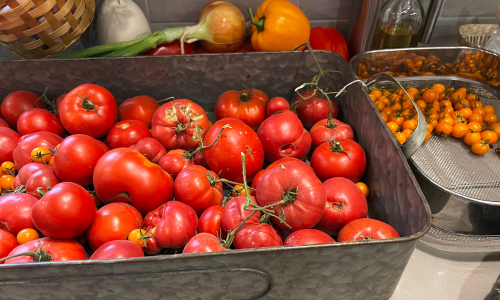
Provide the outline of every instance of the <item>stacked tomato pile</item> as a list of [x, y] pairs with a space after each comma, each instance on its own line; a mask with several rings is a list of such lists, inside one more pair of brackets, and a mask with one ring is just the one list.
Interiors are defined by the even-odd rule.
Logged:
[[[92, 252], [91, 259], [138, 257], [183, 249], [183, 253], [222, 251], [235, 249], [326, 243], [349, 241], [399, 237], [397, 231], [388, 224], [368, 218], [367, 186], [360, 182], [366, 167], [366, 158], [362, 147], [354, 141], [354, 135], [350, 126], [337, 120], [338, 106], [332, 101], [315, 96], [315, 92], [303, 92], [291, 106], [283, 97], [270, 100], [265, 93], [256, 89], [224, 92], [215, 104], [216, 123], [211, 123], [202, 107], [188, 99], [172, 99], [161, 105], [151, 97], [139, 96], [126, 100], [119, 107], [111, 92], [100, 86], [86, 83], [59, 97], [55, 103], [25, 90], [12, 93], [3, 100], [0, 133], [1, 188], [15, 191], [0, 198], [0, 258], [10, 257], [4, 263], [12, 263], [87, 259], [83, 245]], [[225, 197], [223, 185], [229, 187], [229, 197]], [[311, 164], [303, 162], [309, 155]]]

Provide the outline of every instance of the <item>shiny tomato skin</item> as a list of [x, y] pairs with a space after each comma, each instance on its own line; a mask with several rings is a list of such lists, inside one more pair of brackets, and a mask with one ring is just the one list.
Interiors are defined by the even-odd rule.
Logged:
[[175, 180], [180, 172], [186, 168], [195, 164], [193, 161], [186, 158], [182, 153], [186, 153], [188, 152], [185, 150], [176, 151], [178, 150], [170, 150], [166, 155], [162, 156], [158, 163], [161, 168], [171, 176]]
[[93, 223], [97, 209], [94, 201], [89, 192], [82, 187], [76, 184], [68, 182], [64, 182], [57, 185], [43, 196], [42, 199], [35, 203], [32, 209], [32, 216], [33, 222], [38, 230], [41, 231], [44, 236], [59, 239], [71, 239], [76, 237], [83, 233]]
[[313, 153], [311, 160], [311, 166], [314, 170], [321, 181], [336, 177], [343, 177], [349, 179], [355, 183], [359, 181], [365, 172], [366, 166], [366, 156], [362, 147], [354, 141], [345, 139], [337, 139], [336, 141], [341, 145], [344, 151], [335, 153], [329, 143], [322, 143]]
[[327, 205], [324, 214], [318, 223], [314, 228], [322, 231], [335, 237], [343, 227], [350, 222], [357, 219], [366, 218], [368, 214], [368, 205], [365, 197], [361, 191], [351, 180], [340, 177], [336, 177], [325, 181], [323, 184], [327, 193]]
[[347, 139], [354, 140], [354, 133], [350, 125], [347, 124], [335, 119], [332, 119], [332, 124], [328, 124], [328, 119], [324, 119], [317, 122], [309, 131], [311, 135], [312, 141], [312, 149], [315, 150], [318, 146], [327, 141], [333, 138], [338, 139]]
[[137, 257], [144, 257], [144, 253], [139, 245], [127, 240], [114, 240], [106, 243], [101, 246], [90, 256], [89, 260], [110, 259], [130, 258]]
[[47, 192], [47, 184], [50, 190], [62, 181], [55, 175], [53, 168], [49, 166], [49, 168], [45, 168], [31, 173], [25, 184], [26, 193], [34, 196], [39, 199], [43, 197], [41, 195], [37, 189], [41, 187], [44, 192]]
[[254, 177], [252, 181], [252, 188], [255, 189], [256, 189], [256, 187], [260, 178], [264, 173], [267, 170], [262, 170], [258, 172]]
[[[159, 247], [156, 242], [156, 238], [154, 237], [147, 239], [146, 245], [147, 246], [141, 249], [145, 252], [144, 253], [151, 255], [155, 255], [161, 252], [162, 248]], [[153, 227], [147, 227], [143, 230], [147, 231], [148, 235], [155, 235], [155, 228]], [[149, 232], [148, 230], [149, 228]]]
[[51, 168], [50, 166], [42, 163], [36, 163], [35, 162], [27, 164], [18, 170], [18, 173], [14, 182], [14, 188], [17, 188], [17, 186], [22, 185], [26, 185], [26, 183], [33, 173], [34, 173], [40, 170], [50, 170]]
[[217, 238], [226, 239], [227, 233], [223, 230], [222, 225], [222, 219], [224, 207], [220, 205], [215, 205], [206, 209], [201, 215], [199, 219], [198, 226], [197, 230], [198, 234], [203, 233], [207, 233], [211, 234]]
[[[295, 102], [303, 101], [296, 106], [297, 117], [302, 121], [304, 128], [309, 130], [314, 124], [323, 119], [327, 119], [330, 108], [328, 100], [314, 96], [309, 99], [304, 101], [299, 95], [295, 100]], [[331, 100], [330, 101], [332, 108], [331, 114], [332, 118], [337, 118], [339, 114], [339, 106], [335, 101]], [[307, 91], [300, 94], [306, 99], [317, 92]]]
[[131, 204], [136, 208], [144, 215], [153, 210], [162, 204], [173, 199], [173, 187], [174, 183], [169, 174], [164, 171], [159, 166], [148, 161], [146, 157], [139, 153], [129, 148], [117, 148], [105, 153], [99, 160], [94, 171], [93, 179], [95, 191], [103, 203], [107, 203], [122, 202]]
[[158, 164], [161, 158], [167, 154], [165, 149], [155, 138], [147, 137], [140, 140], [135, 144], [128, 147], [144, 155], [147, 159], [153, 163]]
[[207, 233], [199, 233], [192, 237], [186, 245], [183, 250], [182, 254], [193, 253], [204, 253], [222, 251], [228, 251], [229, 249], [224, 248], [221, 244], [220, 240], [215, 236], [211, 234]]
[[[0, 229], [0, 259], [7, 257], [10, 252], [19, 245], [15, 236], [6, 230]], [[5, 262], [0, 262], [1, 265]]]
[[205, 156], [203, 152], [201, 152], [196, 153], [193, 159], [194, 164], [202, 166], [206, 168], [206, 169], [210, 169], [210, 168], [205, 158]]
[[161, 220], [165, 208], [165, 204], [162, 204], [162, 205], [155, 209], [149, 212], [144, 218], [144, 227], [155, 227]]
[[[74, 240], [59, 240], [47, 237], [35, 240], [20, 245], [10, 252], [9, 256], [25, 252], [38, 250], [41, 246], [51, 257], [51, 261], [64, 261], [87, 260], [84, 248]], [[31, 263], [35, 262], [31, 256], [20, 256], [18, 257], [12, 258], [5, 261], [5, 264], [27, 263]]]
[[272, 99], [271, 99], [268, 104], [266, 108], [266, 113], [267, 117], [268, 117], [276, 113], [285, 111], [290, 110], [290, 106], [289, 102], [285, 99], [281, 97], [276, 97]]
[[236, 232], [235, 237], [233, 243], [236, 249], [241, 249], [258, 248], [269, 247], [282, 246], [283, 244], [281, 237], [277, 233], [272, 226], [266, 223], [260, 224], [252, 224], [244, 225]]
[[290, 234], [287, 238], [284, 243], [285, 246], [310, 245], [311, 244], [334, 243], [335, 241], [334, 239], [324, 232], [318, 230], [312, 229], [303, 229], [294, 232]]
[[0, 118], [0, 127], [3, 127], [10, 128], [9, 124], [4, 120], [5, 119]]
[[63, 141], [63, 138], [51, 132], [42, 131], [34, 133], [25, 135], [20, 138], [16, 148], [13, 152], [13, 157], [15, 165], [18, 170], [22, 168], [25, 165], [32, 162], [31, 153], [32, 150], [37, 147], [43, 147], [47, 149], [55, 149], [55, 147]]
[[68, 93], [65, 93], [61, 95], [57, 98], [56, 103], [56, 116], [59, 117], [59, 107], [62, 101], [67, 94]]
[[14, 235], [16, 235], [23, 229], [30, 228], [34, 229], [36, 228], [32, 220], [32, 206], [39, 200], [35, 197], [27, 194], [19, 193], [11, 193], [4, 196], [0, 197], [0, 228], [10, 232]]
[[234, 90], [227, 91], [220, 95], [216, 102], [214, 110], [217, 120], [225, 118], [235, 118], [239, 119], [254, 130], [258, 129], [259, 125], [263, 122], [266, 117], [266, 106], [269, 101], [269, 97], [263, 92], [257, 89], [247, 89], [238, 91]]
[[288, 228], [285, 224], [278, 221], [274, 223], [284, 230], [294, 231], [311, 228], [318, 223], [325, 210], [326, 202], [326, 192], [324, 186], [314, 173], [314, 172], [306, 163], [302, 162], [288, 161], [268, 169], [260, 179], [257, 186], [256, 198], [260, 206], [272, 205], [280, 202], [284, 195], [290, 191], [297, 194], [289, 197], [290, 201], [287, 203], [273, 206], [273, 210], [278, 217], [282, 209], [285, 216], [285, 220], [291, 228]]
[[17, 128], [17, 123], [18, 119], [22, 113], [30, 109], [37, 108], [46, 108], [45, 103], [41, 100], [39, 96], [34, 93], [27, 91], [17, 91], [7, 95], [2, 103], [1, 108], [3, 119], [9, 123], [10, 127], [16, 130]]
[[187, 243], [196, 233], [198, 222], [198, 218], [195, 211], [189, 206], [178, 201], [172, 201], [165, 204], [165, 207], [161, 221], [157, 224], [155, 234], [156, 242], [159, 247], [177, 249], [184, 247]]
[[[206, 135], [209, 125], [206, 113], [201, 106], [188, 99], [178, 99], [164, 104], [157, 109], [153, 117], [151, 130], [152, 137], [158, 140], [165, 148], [168, 151], [175, 149], [193, 150], [197, 148], [200, 142]], [[190, 123], [190, 118], [194, 121]], [[194, 134], [197, 138], [193, 139]], [[196, 128], [194, 122], [196, 122]]]
[[263, 146], [266, 161], [271, 162], [271, 163], [283, 157], [294, 157], [302, 160], [306, 158], [311, 146], [311, 137], [308, 131], [304, 129], [300, 120], [296, 117], [289, 114], [281, 113], [269, 117], [262, 123], [257, 132]]
[[[114, 125], [117, 113], [117, 104], [115, 99], [111, 93], [106, 89], [100, 86], [92, 84], [84, 84], [77, 87], [67, 94], [59, 106], [59, 112], [62, 124], [69, 133], [74, 134], [86, 134], [96, 138], [100, 138], [106, 135]], [[88, 101], [84, 108], [83, 101]]]
[[58, 117], [46, 110], [42, 109], [34, 108], [36, 109], [31, 109], [24, 112], [19, 116], [17, 123], [17, 127], [18, 131], [21, 136], [28, 134], [42, 131], [46, 131], [51, 132], [59, 136], [63, 136], [65, 134], [65, 130], [61, 122]]
[[94, 220], [90, 227], [87, 230], [87, 239], [92, 249], [95, 250], [107, 242], [115, 240], [126, 240], [130, 232], [135, 229], [141, 229], [143, 226], [143, 220], [139, 211], [132, 206], [124, 203], [111, 203], [100, 208], [97, 212]]
[[107, 136], [106, 140], [107, 144], [110, 149], [121, 148], [127, 148], [135, 144], [142, 139], [150, 137], [150, 133], [148, 128], [143, 122], [135, 120], [125, 120], [117, 123], [112, 127]]
[[119, 105], [118, 110], [118, 121], [131, 120], [135, 120], [143, 122], [150, 129], [153, 116], [155, 112], [160, 106], [158, 102], [154, 98], [145, 95], [141, 95], [126, 100]]
[[338, 243], [339, 242], [375, 239], [387, 239], [396, 238], [400, 237], [397, 231], [390, 225], [386, 223], [376, 220], [367, 218], [363, 218], [352, 221], [342, 228], [339, 233], [337, 239]]
[[[234, 231], [244, 220], [252, 214], [252, 211], [244, 210], [244, 205], [246, 200], [246, 196], [237, 196], [229, 201], [225, 206], [223, 210], [222, 217], [222, 227], [226, 234], [230, 232], [230, 231]], [[258, 224], [261, 213], [259, 210], [258, 212], [248, 219], [245, 223], [245, 225], [252, 224]], [[255, 197], [250, 196], [253, 202], [256, 203]]]
[[56, 175], [63, 181], [72, 182], [84, 186], [92, 184], [93, 180], [93, 174], [98, 161], [107, 151], [107, 147], [101, 142], [87, 135], [78, 134], [72, 135], [63, 140], [54, 155], [54, 161], [53, 168]]
[[[12, 129], [5, 127], [0, 127], [0, 163], [7, 161], [13, 161], [13, 153], [17, 146], [20, 139], [20, 135]], [[16, 165], [17, 169], [21, 168]]]
[[[203, 150], [205, 158], [210, 168], [222, 178], [241, 183], [243, 182], [241, 153], [243, 152], [245, 156], [245, 163], [247, 178], [248, 182], [254, 177], [256, 173], [262, 169], [264, 158], [264, 152], [261, 141], [256, 133], [248, 126], [240, 120], [235, 118], [226, 118], [218, 121], [210, 128], [203, 142], [204, 147], [210, 145], [215, 142], [212, 146]], [[215, 141], [221, 129], [224, 125], [228, 125], [232, 128], [225, 128], [222, 133], [220, 138], [216, 143]]]

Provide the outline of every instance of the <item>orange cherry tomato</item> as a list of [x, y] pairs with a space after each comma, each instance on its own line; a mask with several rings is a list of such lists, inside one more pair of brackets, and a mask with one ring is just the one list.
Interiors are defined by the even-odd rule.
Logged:
[[474, 122], [483, 123], [483, 119], [482, 115], [474, 113], [469, 116], [469, 122]]
[[383, 119], [386, 124], [388, 121], [388, 115], [384, 113], [382, 113], [381, 116]]
[[434, 90], [438, 95], [442, 94], [445, 90], [445, 86], [441, 84], [436, 84], [432, 86], [432, 90]]
[[0, 176], [0, 188], [4, 190], [12, 190], [13, 182], [15, 178], [15, 177], [9, 174], [2, 174], [4, 175]]
[[389, 97], [391, 94], [392, 93], [388, 91], [384, 91], [383, 93], [382, 91], [382, 96], [387, 97]]
[[373, 90], [370, 94], [372, 95], [377, 99], [382, 96], [382, 92], [378, 90]]
[[490, 126], [490, 130], [494, 132], [500, 137], [500, 123], [495, 123]]
[[433, 118], [429, 118], [428, 120], [427, 118], [427, 123], [434, 127], [435, 128], [437, 126], [438, 122], [438, 120]]
[[492, 131], [487, 130], [480, 133], [482, 140], [488, 141], [488, 144], [491, 145], [495, 144], [498, 140], [498, 135], [493, 131]]
[[468, 127], [466, 124], [460, 123], [456, 123], [458, 124], [453, 125], [452, 132], [452, 136], [456, 138], [463, 138], [470, 132]]
[[489, 145], [487, 141], [484, 141], [482, 140], [477, 143], [472, 144], [471, 147], [472, 152], [479, 155], [483, 155], [488, 152], [489, 148]]
[[406, 139], [410, 138], [414, 131], [410, 129], [405, 129], [401, 132], [405, 135]]
[[493, 124], [497, 122], [497, 116], [493, 113], [485, 113], [483, 116], [483, 121], [488, 125], [489, 125]]
[[483, 105], [482, 104], [480, 101], [473, 101], [472, 103], [471, 101], [470, 107], [473, 109], [478, 108], [482, 108]]
[[438, 95], [434, 90], [430, 89], [431, 90], [426, 90], [422, 95], [422, 100], [429, 104], [431, 103], [435, 100], [439, 99]]
[[377, 99], [378, 98], [371, 93], [369, 95], [370, 98], [374, 103]]
[[39, 237], [39, 235], [37, 231], [31, 228], [25, 228], [27, 229], [22, 229], [17, 235], [17, 240], [20, 245], [26, 243], [30, 241], [37, 240]]
[[442, 106], [453, 107], [453, 105], [451, 101], [447, 100], [444, 100], [440, 102], [441, 104], [441, 108]]
[[471, 114], [472, 114], [472, 110], [469, 108], [463, 108], [459, 110], [460, 113], [464, 119], [468, 120]]
[[31, 157], [33, 162], [46, 163], [48, 163], [53, 155], [52, 156], [52, 152], [43, 147], [35, 147], [31, 152]]
[[407, 139], [404, 133], [396, 133], [395, 136], [400, 143], [400, 144], [404, 144], [404, 141], [405, 143]]
[[441, 122], [436, 126], [435, 130], [438, 135], [443, 136], [447, 136], [452, 133], [453, 124], [446, 122]]
[[484, 115], [486, 113], [484, 109], [485, 108], [479, 107], [478, 108], [474, 108], [472, 111], [474, 115], [475, 114]]
[[385, 109], [381, 111], [381, 114], [386, 114], [388, 116], [393, 114], [393, 112], [390, 108], [386, 107]]
[[441, 111], [443, 112], [441, 113], [447, 113], [451, 115], [453, 115], [455, 111], [453, 107], [449, 106], [445, 106]]
[[439, 121], [439, 123], [447, 122], [448, 123], [452, 125], [454, 124], [454, 119], [452, 117], [448, 116], [446, 116], [442, 117]]
[[427, 129], [426, 135], [424, 141], [424, 143], [428, 141], [431, 137], [432, 135], [432, 131], [428, 130]]
[[425, 111], [426, 107], [427, 107], [427, 103], [426, 102], [422, 100], [418, 100], [416, 103], [419, 108], [423, 111]]
[[467, 94], [466, 97], [467, 100], [471, 102], [478, 101], [479, 99], [479, 97], [477, 95], [473, 94]]
[[361, 191], [365, 197], [368, 197], [369, 193], [369, 189], [367, 185], [365, 183], [361, 182], [357, 182], [356, 185]]
[[403, 122], [402, 127], [405, 131], [405, 129], [409, 129], [413, 131], [416, 129], [418, 122], [414, 120], [410, 119], [412, 120], [407, 120]]
[[142, 248], [147, 246], [147, 239], [145, 240], [143, 240], [139, 239], [143, 236], [146, 236], [146, 230], [140, 229], [133, 229], [129, 234], [127, 238], [128, 240], [133, 242], [140, 246]]
[[382, 101], [378, 100], [376, 101], [374, 102], [376, 103], [374, 103], [376, 107], [379, 112], [383, 111], [386, 107], [384, 103]]
[[399, 114], [397, 112], [396, 114], [389, 116], [389, 121], [398, 124], [398, 126], [401, 126], [405, 120], [405, 118]]
[[399, 125], [397, 123], [393, 122], [387, 122], [387, 125], [391, 131], [391, 132], [396, 133], [399, 127]]
[[383, 102], [386, 107], [390, 106], [391, 105], [391, 101], [386, 97], [384, 96], [379, 97], [377, 100]]
[[490, 105], [487, 105], [482, 108], [484, 109], [486, 113], [495, 113], [495, 109], [494, 107]]
[[467, 125], [469, 129], [473, 132], [480, 132], [482, 131], [482, 127], [481, 123], [475, 122], [469, 122]]
[[9, 161], [4, 161], [0, 166], [0, 175], [3, 174], [7, 174], [15, 176], [16, 168], [13, 162]]
[[481, 140], [481, 136], [479, 133], [473, 132], [474, 133], [469, 133], [464, 137], [464, 141], [467, 145], [471, 146], [472, 144], [477, 143]]

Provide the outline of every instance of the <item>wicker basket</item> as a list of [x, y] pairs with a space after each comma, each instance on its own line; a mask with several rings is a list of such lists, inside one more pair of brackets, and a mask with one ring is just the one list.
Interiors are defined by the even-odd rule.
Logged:
[[61, 52], [67, 48], [78, 39], [91, 23], [93, 19], [96, 5], [94, 0], [0, 0], [0, 43], [20, 57], [29, 59], [46, 58]]
[[478, 48], [484, 48], [487, 42], [490, 38], [494, 31], [499, 28], [499, 24], [470, 24], [466, 25], [462, 25], [459, 30], [460, 33], [458, 42], [460, 46], [464, 46]]

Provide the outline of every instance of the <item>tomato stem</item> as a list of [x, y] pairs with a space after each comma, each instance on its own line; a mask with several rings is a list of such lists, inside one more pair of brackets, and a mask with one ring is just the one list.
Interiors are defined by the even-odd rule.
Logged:
[[8, 259], [9, 259], [21, 256], [29, 256], [33, 258], [34, 262], [50, 262], [52, 259], [51, 255], [44, 250], [40, 242], [39, 241], [39, 246], [40, 246], [37, 250], [24, 252], [13, 255], [0, 259], [0, 262], [2, 262]]
[[212, 146], [217, 142], [218, 142], [221, 137], [222, 133], [225, 128], [232, 128], [229, 124], [225, 124], [227, 125], [222, 126], [217, 137], [210, 145], [206, 146], [205, 147], [202, 143], [201, 146], [198, 150], [195, 151], [199, 151], [201, 152], [202, 150], [208, 148]]
[[88, 100], [92, 93], [89, 93], [89, 95], [81, 97], [82, 101], [82, 108], [87, 111], [93, 111], [99, 116], [102, 118], [102, 116], [98, 113], [97, 108], [99, 107], [92, 102], [93, 101]]
[[256, 26], [257, 29], [259, 33], [263, 31], [264, 29], [265, 17], [263, 17], [257, 21], [254, 18], [253, 12], [251, 7], [247, 7], [249, 8], [247, 9], [250, 16], [250, 19], [253, 25]]

